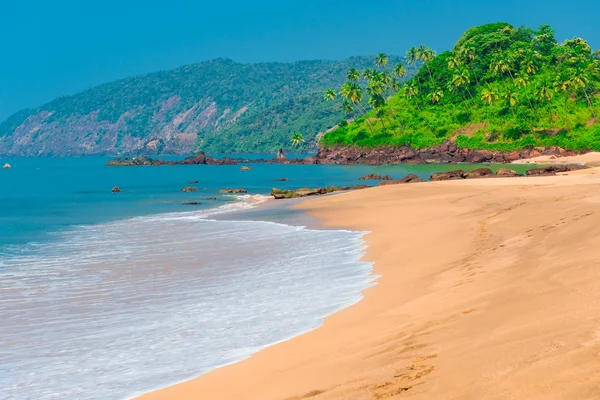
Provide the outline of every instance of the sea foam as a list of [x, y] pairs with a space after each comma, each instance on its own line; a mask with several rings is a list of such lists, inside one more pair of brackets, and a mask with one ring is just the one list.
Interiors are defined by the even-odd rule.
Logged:
[[316, 230], [270, 222], [210, 220], [211, 215], [249, 207], [264, 201], [265, 197], [243, 196], [236, 202], [214, 210], [154, 215], [98, 225], [79, 226], [60, 233], [52, 242], [5, 250], [0, 256], [0, 399], [112, 399], [125, 398], [197, 376], [223, 365], [238, 361], [265, 347], [318, 327], [325, 316], [359, 301], [362, 290], [373, 284], [371, 264], [360, 261], [364, 248], [362, 233], [339, 230]]

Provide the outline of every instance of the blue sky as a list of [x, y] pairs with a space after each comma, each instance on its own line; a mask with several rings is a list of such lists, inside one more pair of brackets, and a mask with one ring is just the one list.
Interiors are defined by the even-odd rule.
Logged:
[[387, 0], [371, 1], [339, 0], [219, 1], [148, 0], [142, 1], [114, 0], [92, 1], [3, 0], [0, 4], [0, 121], [22, 108], [38, 106], [56, 97], [75, 93], [97, 84], [133, 75], [165, 69], [218, 57], [228, 57], [240, 62], [287, 61], [306, 59], [341, 59], [354, 55], [367, 55], [382, 51], [392, 54], [403, 54], [409, 46], [424, 44], [438, 51], [450, 49], [460, 34], [469, 27], [485, 23], [502, 21], [535, 27], [547, 23], [553, 26], [560, 41], [575, 36], [584, 37], [594, 49], [600, 48], [600, 0], [557, 1], [517, 0], [492, 1], [486, 0], [415, 0], [411, 2]]

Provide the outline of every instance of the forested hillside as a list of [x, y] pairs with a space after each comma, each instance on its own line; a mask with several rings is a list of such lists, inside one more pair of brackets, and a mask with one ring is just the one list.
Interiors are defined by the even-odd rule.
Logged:
[[[365, 148], [399, 146], [408, 146], [419, 149], [436, 146], [449, 140], [464, 148], [509, 151], [532, 147], [554, 146], [577, 151], [600, 150], [600, 127], [597, 116], [600, 112], [600, 52], [592, 50], [583, 38], [574, 38], [558, 44], [551, 26], [542, 26], [536, 30], [526, 27], [516, 28], [507, 23], [495, 23], [472, 28], [463, 34], [452, 51], [446, 51], [438, 55], [426, 46], [415, 47], [409, 50], [404, 61], [394, 67], [393, 71], [403, 71], [407, 65], [420, 68], [417, 74], [403, 85], [392, 84], [392, 76], [381, 69], [349, 70], [348, 81], [337, 90], [328, 90], [325, 96], [343, 106], [345, 113], [358, 114], [360, 118], [325, 135], [320, 143], [326, 146], [356, 146]], [[385, 54], [379, 54], [376, 61], [379, 66], [391, 64]], [[373, 109], [368, 112], [360, 105], [368, 101]]]
[[143, 154], [187, 154], [199, 149], [209, 152], [252, 152], [273, 151], [281, 147], [290, 147], [289, 139], [295, 131], [302, 133], [306, 139], [305, 146], [314, 145], [316, 135], [335, 125], [341, 118], [339, 107], [324, 100], [322, 93], [326, 87], [342, 83], [349, 68], [356, 65], [365, 67], [372, 64], [374, 58], [356, 57], [345, 61], [306, 61], [291, 63], [242, 64], [226, 59], [218, 59], [165, 71], [133, 77], [101, 85], [75, 95], [59, 98], [38, 108], [18, 112], [0, 125], [0, 154], [27, 155]]

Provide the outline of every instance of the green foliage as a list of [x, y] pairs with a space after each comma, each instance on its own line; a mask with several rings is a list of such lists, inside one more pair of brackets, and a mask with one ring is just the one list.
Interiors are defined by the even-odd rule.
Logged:
[[[408, 50], [406, 63], [420, 67], [415, 76], [398, 87], [384, 86], [384, 96], [393, 96], [384, 104], [378, 103], [369, 90], [381, 81], [383, 72], [369, 73], [366, 79], [353, 82], [355, 95], [364, 89], [370, 97], [371, 109], [352, 123], [324, 135], [320, 142], [324, 145], [354, 145], [364, 147], [408, 145], [419, 149], [441, 144], [445, 140], [454, 140], [459, 147], [508, 151], [534, 146], [555, 146], [576, 150], [600, 149], [600, 128], [595, 117], [600, 113], [600, 63], [597, 55], [582, 38], [575, 38], [558, 45], [553, 30], [546, 24], [536, 31], [526, 27], [515, 28], [507, 23], [496, 23], [469, 29], [458, 41], [454, 49], [437, 55], [423, 46]], [[342, 95], [357, 105], [362, 103], [361, 97], [342, 91]]]

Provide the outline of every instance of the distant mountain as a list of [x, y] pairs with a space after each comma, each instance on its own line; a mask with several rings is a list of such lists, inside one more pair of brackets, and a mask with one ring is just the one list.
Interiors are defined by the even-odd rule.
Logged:
[[289, 138], [295, 132], [303, 133], [307, 141], [306, 146], [314, 145], [316, 135], [332, 127], [340, 120], [339, 103], [324, 101], [323, 96], [324, 89], [341, 85], [350, 67], [365, 67], [373, 65], [373, 57], [356, 57], [343, 61], [306, 61], [287, 63], [240, 64], [228, 59], [217, 59], [174, 69], [124, 79], [101, 85], [71, 96], [62, 97], [40, 107], [17, 112], [0, 125], [0, 154], [24, 156], [112, 154], [187, 154], [199, 149], [209, 152], [254, 152], [273, 151], [281, 147], [289, 147]]

